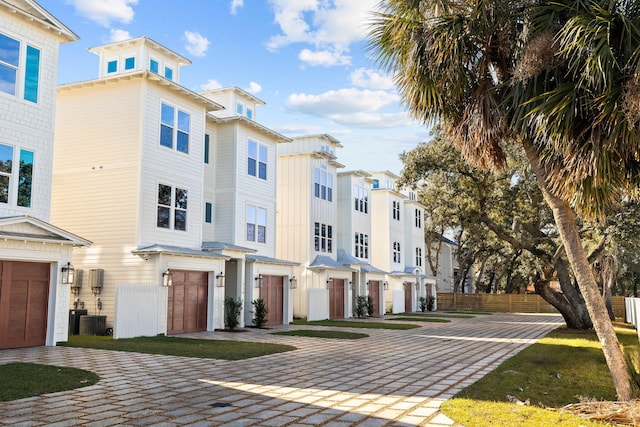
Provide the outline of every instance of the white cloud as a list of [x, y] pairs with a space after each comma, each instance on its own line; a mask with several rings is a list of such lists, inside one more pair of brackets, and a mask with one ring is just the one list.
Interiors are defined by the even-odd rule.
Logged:
[[310, 65], [317, 66], [319, 65], [324, 66], [349, 65], [351, 61], [351, 57], [345, 56], [340, 52], [336, 51], [332, 52], [327, 50], [317, 51], [312, 51], [308, 49], [304, 49], [299, 53], [298, 57], [301, 61]]
[[203, 91], [212, 90], [222, 88], [222, 86], [217, 80], [213, 79], [209, 79], [208, 81], [200, 86]]
[[184, 46], [188, 53], [196, 57], [201, 57], [205, 56], [207, 50], [210, 42], [207, 38], [196, 32], [186, 31], [185, 30], [184, 34], [187, 44]]
[[257, 94], [261, 92], [262, 91], [262, 87], [261, 85], [253, 81], [249, 83], [249, 87], [244, 89], [246, 91], [253, 94]]
[[133, 20], [134, 14], [132, 6], [137, 4], [139, 0], [71, 0], [71, 3], [75, 8], [78, 14], [87, 18], [101, 25], [108, 27], [112, 21], [123, 23], [129, 23]]
[[351, 81], [354, 86], [377, 90], [393, 90], [395, 87], [392, 76], [387, 74], [383, 74], [376, 70], [361, 68], [352, 72], [350, 76]]
[[233, 16], [234, 15], [237, 13], [237, 9], [241, 8], [244, 4], [244, 0], [233, 0], [231, 1], [230, 12]]
[[399, 99], [397, 94], [381, 91], [361, 90], [352, 88], [348, 89], [332, 90], [319, 95], [297, 94], [293, 94], [288, 97], [286, 101], [287, 108], [294, 111], [322, 117], [328, 117], [333, 114], [353, 114], [363, 112], [372, 112], [377, 111], [386, 106], [396, 103]]
[[132, 38], [129, 32], [125, 30], [112, 28], [110, 31], [110, 41], [112, 42], [116, 42], [130, 39]]

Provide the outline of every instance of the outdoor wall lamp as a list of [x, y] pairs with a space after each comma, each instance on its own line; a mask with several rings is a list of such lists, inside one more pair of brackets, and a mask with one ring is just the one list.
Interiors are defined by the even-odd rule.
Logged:
[[62, 283], [71, 285], [74, 281], [74, 276], [75, 270], [71, 263], [67, 261], [67, 264], [63, 266], [61, 270], [62, 276]]
[[263, 278], [262, 274], [259, 274], [259, 275], [255, 277], [256, 286], [257, 288], [261, 288], [262, 286], [262, 282]]
[[389, 286], [388, 282], [385, 281], [384, 284], [384, 290], [389, 290]]
[[356, 286], [354, 285], [356, 284], [351, 281], [349, 281], [349, 285], [351, 290], [355, 290]]
[[225, 276], [223, 272], [221, 272], [217, 275], [216, 276], [216, 286], [221, 288], [225, 286]]
[[172, 286], [172, 274], [169, 268], [162, 274], [163, 283], [162, 281], [163, 286], [167, 287]]
[[330, 288], [330, 287], [334, 280], [331, 278], [329, 278], [326, 282], [327, 289]]
[[419, 282], [416, 282], [415, 285], [415, 289], [418, 290], [419, 290], [420, 285]]
[[297, 278], [294, 276], [289, 279], [290, 285], [290, 289], [296, 289], [297, 287]]

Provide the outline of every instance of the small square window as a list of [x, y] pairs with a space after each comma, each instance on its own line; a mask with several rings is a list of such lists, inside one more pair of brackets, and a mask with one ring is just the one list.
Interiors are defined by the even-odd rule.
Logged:
[[158, 74], [159, 70], [159, 66], [158, 61], [151, 59], [150, 62], [150, 66], [149, 68], [151, 72]]
[[164, 74], [165, 78], [170, 79], [168, 80], [173, 80], [173, 72], [172, 68], [168, 67], [165, 67], [165, 72]]
[[125, 59], [125, 70], [130, 70], [135, 68], [135, 59], [134, 57], [130, 57]]
[[107, 64], [107, 73], [113, 73], [117, 71], [117, 60], [112, 60], [114, 61], [109, 61]]

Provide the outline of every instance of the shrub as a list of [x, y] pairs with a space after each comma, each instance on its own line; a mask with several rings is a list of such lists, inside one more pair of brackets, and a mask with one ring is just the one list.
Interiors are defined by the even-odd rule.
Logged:
[[[419, 300], [419, 310], [424, 313], [427, 308], [427, 301], [425, 297], [419, 297], [418, 302]], [[431, 311], [430, 309], [429, 311]]]
[[367, 298], [367, 312], [368, 316], [373, 316], [374, 312], [374, 305], [372, 296], [368, 295]]
[[355, 313], [358, 318], [363, 317], [367, 314], [367, 297], [365, 296], [358, 296], [357, 299], [356, 309], [356, 313]]
[[225, 313], [225, 325], [228, 329], [232, 330], [236, 328], [239, 324], [239, 317], [241, 313], [242, 309], [242, 302], [231, 297], [226, 297], [224, 301]]
[[266, 324], [267, 320], [268, 309], [263, 299], [259, 298], [251, 302], [254, 308], [253, 315], [253, 324], [258, 328], [262, 328]]
[[435, 308], [435, 304], [436, 298], [433, 296], [429, 296], [429, 298], [427, 304], [427, 310], [429, 311], [433, 311]]

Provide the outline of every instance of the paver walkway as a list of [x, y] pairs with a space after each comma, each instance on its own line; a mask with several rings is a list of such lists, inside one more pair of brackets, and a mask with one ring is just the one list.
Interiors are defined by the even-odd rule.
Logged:
[[357, 340], [338, 340], [270, 335], [276, 329], [310, 328], [306, 326], [283, 326], [268, 330], [253, 330], [243, 333], [201, 333], [188, 335], [209, 339], [229, 339], [273, 342], [294, 345], [298, 350], [239, 361], [226, 361], [60, 347], [43, 347], [0, 351], [0, 362], [25, 361], [80, 368], [97, 372], [102, 379], [93, 386], [9, 402], [0, 402], [0, 426], [77, 426], [147, 425], [162, 426], [365, 426], [454, 426], [453, 422], [438, 411], [442, 402], [495, 368], [498, 364], [563, 323], [559, 315], [494, 314], [477, 316], [472, 319], [452, 319], [451, 323], [419, 323], [423, 327], [407, 330], [349, 329], [370, 334], [369, 338]]

